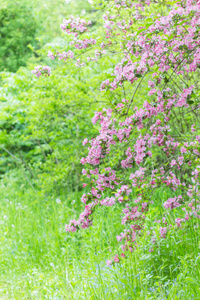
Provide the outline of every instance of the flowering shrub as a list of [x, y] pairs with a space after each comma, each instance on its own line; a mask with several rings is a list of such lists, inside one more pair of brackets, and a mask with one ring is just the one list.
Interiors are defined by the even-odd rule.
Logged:
[[[163, 204], [164, 211], [161, 220], [155, 220], [155, 225], [160, 224], [159, 235], [151, 226], [149, 234], [152, 244], [151, 253], [157, 239], [166, 237], [172, 226], [168, 221], [169, 210], [173, 210], [175, 215], [174, 226], [180, 228], [182, 224], [192, 218], [196, 220], [200, 218], [199, 191], [200, 158], [199, 97], [200, 92], [198, 78], [200, 63], [200, 0], [185, 0], [165, 1], [160, 4], [152, 0], [114, 0], [105, 4], [104, 25], [105, 39], [97, 43], [97, 39], [82, 39], [82, 34], [87, 31], [91, 23], [79, 19], [75, 20], [72, 16], [69, 20], [64, 20], [61, 28], [71, 35], [73, 39], [71, 43], [77, 51], [88, 48], [97, 60], [104, 55], [115, 52], [118, 56], [118, 61], [112, 73], [100, 84], [100, 89], [106, 95], [107, 91], [117, 92], [120, 88], [125, 95], [110, 107], [95, 113], [92, 124], [98, 123], [100, 127], [98, 135], [89, 141], [86, 138], [83, 142], [88, 148], [88, 155], [80, 160], [84, 167], [82, 172], [88, 182], [83, 185], [84, 189], [90, 187], [90, 191], [83, 194], [82, 198], [85, 208], [78, 220], [71, 220], [65, 228], [68, 232], [91, 226], [94, 212], [97, 206], [107, 206], [122, 205], [122, 223], [126, 228], [116, 239], [122, 243], [120, 257], [118, 253], [108, 264], [119, 261], [126, 256], [126, 251], [133, 251], [138, 242], [138, 238], [146, 228], [145, 222], [147, 214], [152, 204], [151, 198], [153, 193], [162, 186], [168, 188], [174, 193], [174, 197], [168, 198]], [[79, 52], [70, 52], [57, 54], [50, 53], [50, 58], [75, 58], [77, 67], [83, 66], [92, 59], [77, 58]], [[148, 84], [148, 92], [145, 99], [140, 99], [139, 107], [134, 105], [137, 93], [143, 84]], [[40, 67], [36, 72], [37, 77], [41, 71]]]

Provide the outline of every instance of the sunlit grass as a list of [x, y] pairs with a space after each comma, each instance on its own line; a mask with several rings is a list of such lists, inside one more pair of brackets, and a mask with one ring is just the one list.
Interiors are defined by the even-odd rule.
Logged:
[[[0, 299], [143, 299], [200, 299], [200, 263], [199, 224], [188, 223], [183, 230], [173, 230], [168, 234], [166, 239], [160, 240], [153, 253], [149, 252], [150, 245], [146, 236], [141, 237], [139, 246], [133, 253], [129, 254], [129, 258], [117, 266], [107, 267], [105, 262], [115, 253], [117, 245], [116, 236], [122, 229], [119, 217], [120, 213], [112, 208], [97, 210], [93, 228], [68, 235], [65, 231], [65, 223], [76, 214], [76, 211], [80, 205], [80, 194], [70, 194], [66, 197], [60, 196], [43, 196], [27, 187], [21, 187], [17, 181], [12, 183], [8, 180], [1, 184], [1, 192], [0, 201], [1, 205], [0, 220]], [[157, 208], [162, 205], [162, 201], [155, 202], [155, 206], [148, 217], [150, 221], [152, 216], [158, 213]], [[162, 199], [163, 193], [155, 197]]]

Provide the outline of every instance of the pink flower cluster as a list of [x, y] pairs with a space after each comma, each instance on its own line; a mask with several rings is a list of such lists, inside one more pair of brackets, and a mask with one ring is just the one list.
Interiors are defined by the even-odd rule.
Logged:
[[92, 45], [95, 45], [96, 44], [96, 40], [91, 38], [92, 39], [88, 39], [78, 40], [78, 39], [72, 42], [71, 44], [74, 44], [74, 47], [77, 49], [85, 49]]
[[179, 206], [180, 206], [180, 205], [179, 201], [182, 200], [182, 196], [180, 194], [178, 197], [170, 198], [166, 201], [163, 203], [165, 204], [163, 204], [166, 209], [168, 208], [173, 209]]
[[33, 69], [32, 72], [37, 77], [39, 78], [43, 73], [45, 76], [50, 76], [51, 72], [51, 68], [48, 66], [44, 66], [43, 68], [40, 64], [39, 66], [36, 66], [34, 71]]
[[72, 58], [70, 59], [74, 58], [74, 54], [70, 49], [68, 52], [64, 51], [61, 53], [60, 53], [57, 51], [54, 55], [52, 51], [49, 51], [48, 53], [49, 59], [50, 57], [53, 61], [57, 56], [59, 60], [63, 60], [65, 61], [70, 58]]
[[78, 33], [82, 33], [86, 31], [87, 31], [88, 26], [91, 25], [91, 21], [87, 21], [78, 17], [78, 18], [75, 19], [72, 15], [68, 20], [64, 19], [62, 24], [60, 25], [61, 29], [67, 33], [68, 34], [74, 34], [76, 38], [78, 34]]

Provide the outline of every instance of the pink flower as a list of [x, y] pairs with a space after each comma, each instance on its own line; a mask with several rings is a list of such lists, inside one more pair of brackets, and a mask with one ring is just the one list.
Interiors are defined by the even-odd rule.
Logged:
[[177, 227], [181, 227], [181, 222], [185, 221], [183, 220], [185, 219], [177, 218], [176, 217], [175, 222], [177, 225]]
[[196, 140], [200, 143], [200, 136], [196, 136]]
[[153, 88], [155, 85], [155, 83], [149, 80], [148, 82], [148, 86]]
[[167, 228], [168, 227], [164, 227], [162, 228], [161, 226], [160, 231], [160, 237], [165, 238], [166, 238]]
[[155, 89], [151, 89], [149, 93], [148, 94], [149, 96], [154, 94], [158, 91]]
[[196, 131], [194, 123], [191, 127], [191, 132], [195, 132]]
[[84, 145], [88, 143], [88, 140], [89, 139], [85, 138], [82, 144]]
[[85, 175], [87, 174], [87, 171], [84, 169], [82, 169], [82, 174]]
[[181, 153], [187, 153], [187, 149], [185, 147], [181, 147]]
[[172, 167], [176, 165], [177, 164], [176, 160], [173, 159], [170, 164], [171, 166]]
[[48, 51], [48, 55], [53, 61], [55, 58], [55, 57], [53, 53], [54, 52]]
[[184, 157], [182, 156], [180, 157], [179, 155], [178, 159], [179, 165], [182, 165], [184, 160]]
[[119, 258], [117, 254], [116, 255], [114, 258], [114, 262], [116, 263], [119, 263]]
[[113, 262], [112, 260], [107, 260], [106, 263], [107, 266], [111, 266]]

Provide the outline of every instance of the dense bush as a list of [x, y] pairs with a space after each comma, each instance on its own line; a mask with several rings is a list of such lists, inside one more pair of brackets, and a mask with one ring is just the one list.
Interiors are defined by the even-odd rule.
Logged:
[[0, 5], [0, 71], [6, 70], [8, 71], [15, 72], [21, 66], [25, 66], [28, 58], [31, 56], [32, 50], [28, 46], [30, 43], [32, 46], [36, 46], [36, 41], [35, 39], [38, 26], [34, 17], [32, 7], [28, 3], [28, 1], [7, 1]]
[[[43, 194], [67, 195], [71, 191], [78, 191], [82, 186], [80, 181], [81, 167], [79, 163], [80, 159], [80, 153], [83, 149], [80, 137], [85, 131], [90, 135], [93, 131], [90, 127], [89, 121], [92, 116], [92, 111], [90, 106], [94, 108], [100, 107], [101, 98], [94, 102], [93, 95], [96, 89], [96, 82], [94, 76], [101, 74], [101, 67], [96, 66], [95, 71], [90, 68], [85, 72], [90, 75], [87, 81], [80, 79], [84, 74], [84, 72], [80, 73], [78, 69], [71, 68], [69, 73], [70, 65], [59, 67], [51, 78], [46, 78], [46, 81], [38, 80], [34, 79], [31, 73], [28, 69], [31, 66], [25, 68], [21, 67], [15, 75], [8, 72], [0, 72], [0, 78], [1, 82], [0, 95], [1, 116], [0, 121], [0, 141], [1, 145], [0, 150], [0, 174], [1, 178], [12, 169], [19, 168], [23, 170], [25, 180], [29, 185], [42, 191]], [[35, 3], [30, 2], [34, 9], [32, 13], [37, 17], [37, 23], [42, 23], [45, 38], [41, 37], [42, 43], [52, 41], [36, 51], [37, 57], [32, 56], [29, 60], [28, 64], [38, 61], [42, 62], [46, 59], [42, 55], [48, 48], [56, 45], [54, 28], [55, 24], [50, 26], [49, 21], [45, 21], [42, 14], [49, 13], [54, 3], [50, 0], [46, 6], [38, 1]], [[16, 24], [20, 24], [23, 13], [28, 6], [26, 2], [20, 2], [18, 15], [16, 11]], [[68, 6], [61, 1], [58, 1], [56, 9], [53, 13], [64, 14]], [[73, 2], [70, 8], [76, 14], [78, 4]], [[6, 11], [5, 7], [13, 9], [8, 1], [7, 6], [2, 6], [2, 12]], [[59, 39], [59, 43], [66, 47], [67, 42], [63, 39]], [[80, 1], [79, 13], [82, 9], [83, 3], [84, 2]], [[20, 41], [22, 49], [25, 49], [22, 38]], [[41, 33], [41, 24], [37, 28], [37, 32]], [[5, 30], [9, 31], [9, 27], [6, 22]], [[90, 90], [86, 89], [90, 80]], [[23, 56], [24, 62], [28, 59]], [[17, 54], [16, 59], [21, 59]], [[88, 3], [84, 6], [88, 9]], [[24, 18], [24, 24], [28, 24]], [[10, 20], [14, 23], [14, 18]], [[23, 25], [21, 29], [23, 34]]]

